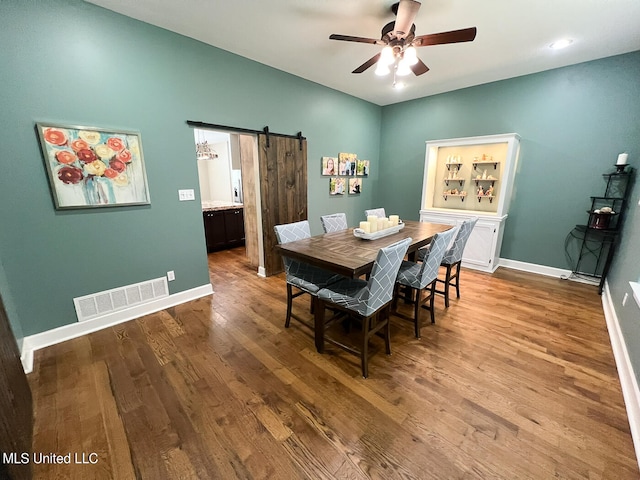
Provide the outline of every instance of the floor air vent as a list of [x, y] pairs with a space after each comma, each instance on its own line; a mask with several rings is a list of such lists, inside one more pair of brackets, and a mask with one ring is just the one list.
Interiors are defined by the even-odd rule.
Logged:
[[74, 298], [74, 303], [78, 321], [83, 321], [92, 319], [149, 302], [169, 295], [167, 280], [165, 276], [160, 278], [151, 280], [132, 285], [122, 287], [85, 296]]

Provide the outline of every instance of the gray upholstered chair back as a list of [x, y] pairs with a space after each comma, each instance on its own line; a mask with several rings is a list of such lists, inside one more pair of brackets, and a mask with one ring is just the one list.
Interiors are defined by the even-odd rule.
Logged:
[[[274, 226], [275, 233], [279, 244], [283, 244], [302, 239], [311, 237], [309, 222], [306, 220], [302, 221]], [[283, 262], [286, 275], [288, 276], [292, 270], [297, 270], [299, 262], [290, 258], [283, 256]]]
[[479, 217], [473, 217], [464, 221], [460, 224], [456, 238], [451, 246], [447, 251], [442, 259], [442, 263], [449, 264], [454, 264], [461, 261], [465, 246], [474, 227]]
[[411, 238], [407, 238], [386, 247], [380, 249], [369, 278], [367, 288], [360, 292], [359, 299], [365, 303], [364, 311], [358, 312], [365, 316], [371, 315], [381, 307], [392, 299], [395, 282], [402, 261], [412, 240]]
[[365, 218], [371, 216], [376, 216], [380, 218], [382, 218], [386, 217], [385, 209], [383, 208], [374, 208], [376, 209], [371, 209], [365, 210]]
[[348, 229], [347, 219], [345, 213], [337, 213], [333, 214], [321, 216], [321, 222], [325, 233], [339, 231]]
[[457, 231], [456, 227], [449, 230], [434, 235], [427, 253], [422, 263], [416, 279], [417, 283], [414, 287], [422, 289], [437, 278], [441, 262], [447, 250]]

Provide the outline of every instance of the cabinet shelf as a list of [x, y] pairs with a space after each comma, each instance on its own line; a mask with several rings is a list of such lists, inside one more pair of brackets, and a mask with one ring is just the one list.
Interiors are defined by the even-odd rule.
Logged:
[[462, 203], [467, 195], [465, 194], [448, 194], [444, 193], [443, 196], [444, 200], [447, 201], [447, 197], [458, 197], [461, 199]]
[[497, 165], [501, 162], [495, 161], [474, 161], [473, 164], [473, 168], [474, 170], [478, 168], [476, 167], [479, 165], [492, 165], [494, 166], [494, 170], [497, 169]]
[[462, 165], [463, 165], [462, 162], [450, 162], [445, 164], [447, 169], [447, 170], [451, 170], [452, 167], [459, 171]]
[[482, 199], [485, 198], [489, 199], [489, 202], [492, 203], [492, 202], [495, 197], [496, 196], [490, 195], [477, 195], [478, 201], [479, 202], [481, 202]]
[[480, 182], [491, 182], [491, 186], [494, 186], [495, 182], [499, 180], [494, 178], [493, 178], [479, 179], [477, 178], [472, 180], [474, 181], [477, 187]]
[[463, 178], [445, 178], [444, 181], [447, 186], [449, 185], [449, 182], [458, 182], [461, 187], [465, 181], [465, 179]]

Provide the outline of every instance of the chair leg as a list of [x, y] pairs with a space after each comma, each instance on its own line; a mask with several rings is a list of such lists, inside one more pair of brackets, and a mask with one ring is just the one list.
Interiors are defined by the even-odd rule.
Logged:
[[384, 311], [385, 311], [384, 316], [386, 323], [384, 330], [385, 342], [385, 350], [387, 355], [391, 355], [390, 338], [390, 306], [387, 306]]
[[314, 315], [315, 301], [315, 297], [314, 295], [310, 295], [310, 314]]
[[315, 309], [314, 316], [314, 333], [315, 345], [318, 353], [324, 353], [324, 347], [325, 318], [325, 302], [317, 297], [313, 297], [316, 298], [314, 309]]
[[435, 320], [434, 305], [436, 281], [434, 280], [431, 285], [430, 290], [430, 294], [429, 305], [431, 321], [432, 324], [435, 324]]
[[415, 337], [420, 339], [421, 323], [420, 315], [421, 297], [421, 289], [416, 289], [416, 297], [414, 305], [414, 321]]
[[285, 328], [289, 328], [290, 324], [292, 310], [292, 306], [293, 294], [292, 287], [288, 282], [287, 285], [287, 310], [285, 324]]
[[395, 283], [393, 291], [393, 295], [392, 300], [391, 309], [393, 312], [397, 311], [397, 304], [399, 292], [399, 284]]
[[369, 333], [370, 327], [371, 317], [364, 317], [362, 323], [362, 339], [361, 358], [361, 362], [362, 374], [364, 378], [368, 378], [368, 353]]
[[448, 308], [449, 306], [449, 290], [451, 278], [451, 272], [452, 266], [450, 265], [446, 265], [446, 275], [445, 280], [444, 291], [445, 307]]
[[455, 277], [456, 281], [455, 285], [456, 289], [456, 293], [458, 300], [460, 297], [460, 270], [461, 262], [457, 262], [459, 263], [456, 263], [456, 270]]

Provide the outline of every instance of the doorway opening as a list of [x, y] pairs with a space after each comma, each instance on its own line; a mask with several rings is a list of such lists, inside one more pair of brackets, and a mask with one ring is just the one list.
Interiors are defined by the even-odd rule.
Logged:
[[199, 184], [202, 207], [207, 253], [244, 247], [249, 264], [258, 270], [262, 264], [259, 253], [260, 243], [258, 236], [260, 219], [259, 214], [259, 195], [256, 195], [255, 164], [257, 167], [257, 139], [256, 135], [202, 128], [194, 128], [194, 137]]

